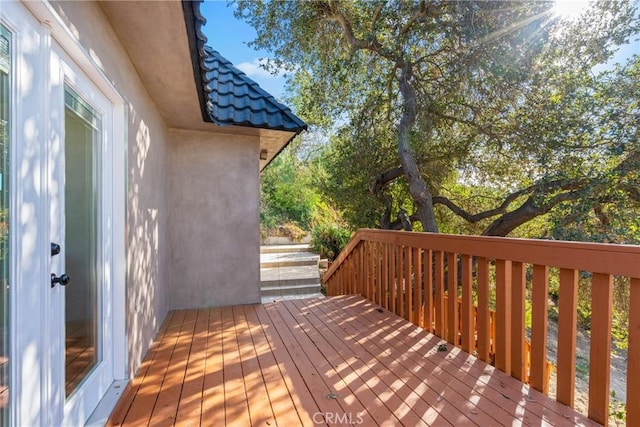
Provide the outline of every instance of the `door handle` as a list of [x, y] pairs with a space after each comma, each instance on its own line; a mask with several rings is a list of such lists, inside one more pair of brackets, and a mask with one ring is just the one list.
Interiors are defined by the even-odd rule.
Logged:
[[51, 242], [51, 255], [52, 257], [59, 254], [61, 250], [61, 248], [59, 244]]
[[51, 288], [55, 287], [55, 284], [59, 283], [60, 285], [65, 286], [70, 282], [70, 278], [67, 274], [63, 274], [57, 278], [55, 274], [51, 274]]

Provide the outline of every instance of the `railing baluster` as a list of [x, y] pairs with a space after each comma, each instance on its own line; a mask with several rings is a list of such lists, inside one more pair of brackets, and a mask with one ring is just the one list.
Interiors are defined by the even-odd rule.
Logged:
[[378, 243], [378, 255], [376, 259], [376, 283], [379, 285], [376, 289], [376, 302], [378, 305], [382, 305], [382, 263], [384, 256], [383, 254], [384, 250], [384, 246], [382, 243]]
[[457, 253], [447, 253], [447, 270], [448, 274], [447, 279], [448, 317], [447, 322], [447, 340], [454, 345], [458, 345], [458, 330], [459, 332], [458, 315], [457, 288], [458, 279], [457, 258]]
[[354, 294], [357, 294], [357, 260], [357, 255], [354, 253], [350, 260], [350, 266], [351, 276], [350, 274], [351, 285], [354, 291]]
[[588, 414], [590, 418], [602, 424], [607, 424], [609, 408], [610, 362], [612, 301], [613, 297], [613, 277], [609, 275], [593, 273], [591, 291], [591, 301], [592, 305], [589, 378], [589, 403]]
[[414, 290], [414, 312], [413, 316], [415, 324], [422, 327], [423, 325], [422, 313], [423, 299], [422, 263], [421, 249], [416, 247], [417, 248], [413, 248], [413, 272], [414, 278], [413, 282]]
[[386, 309], [390, 308], [389, 307], [390, 284], [391, 282], [389, 279], [389, 244], [384, 243], [384, 257], [382, 262], [383, 270], [383, 279], [384, 283], [383, 290], [383, 295], [382, 306]]
[[461, 324], [462, 350], [468, 353], [473, 353], [475, 346], [475, 331], [473, 319], [472, 270], [472, 257], [468, 255], [461, 255], [462, 292], [461, 315]]
[[[632, 278], [630, 283], [629, 316], [629, 331], [627, 363], [627, 403], [626, 407], [627, 413], [627, 426], [633, 426], [640, 425], [640, 405], [637, 404], [637, 399], [640, 394], [640, 310], [637, 308], [640, 307], [640, 278]], [[634, 404], [632, 399], [636, 399]]]
[[369, 279], [367, 285], [367, 299], [372, 300], [373, 296], [373, 292], [372, 291], [375, 285], [375, 272], [373, 266], [373, 259], [375, 255], [375, 242], [369, 242], [368, 247], [367, 259], [369, 274]]
[[367, 264], [369, 267], [369, 288], [367, 291], [369, 294], [368, 300], [373, 300], [375, 294], [376, 282], [376, 272], [374, 266], [374, 262], [376, 255], [376, 242], [369, 242], [369, 258]]
[[370, 277], [368, 291], [368, 299], [371, 300], [374, 298], [375, 274], [375, 243], [371, 241], [370, 248], [370, 252], [368, 261], [370, 270]]
[[435, 321], [435, 334], [441, 338], [445, 338], [444, 297], [444, 253], [440, 251], [435, 253]]
[[405, 298], [404, 295], [405, 291], [404, 270], [404, 248], [401, 244], [398, 247], [398, 255], [396, 271], [397, 271], [397, 297], [396, 314], [403, 318], [404, 310], [404, 302]]
[[364, 256], [365, 264], [365, 279], [363, 283], [362, 290], [362, 295], [366, 297], [368, 291], [371, 273], [370, 270], [369, 258], [370, 254], [369, 252], [370, 248], [370, 242], [365, 240], [363, 247]]
[[526, 270], [524, 264], [519, 262], [513, 262], [512, 266], [511, 299], [512, 303], [511, 324], [511, 375], [521, 381], [524, 381], [525, 375], [525, 343], [526, 339], [525, 332], [525, 310], [526, 288]]
[[389, 262], [391, 286], [390, 287], [390, 305], [389, 310], [394, 313], [396, 313], [397, 284], [396, 271], [397, 247], [395, 244], [391, 244], [390, 249], [390, 258]]
[[413, 298], [411, 266], [412, 264], [412, 248], [407, 246], [405, 249], [405, 265], [404, 269], [405, 273], [405, 287], [404, 285], [405, 293], [405, 319], [413, 323]]
[[362, 296], [366, 296], [366, 291], [368, 280], [368, 274], [369, 274], [367, 266], [367, 258], [368, 242], [364, 240], [361, 245], [361, 257], [363, 261], [362, 268], [362, 279], [358, 286], [359, 292]]
[[560, 269], [560, 276], [559, 299], [557, 369], [557, 400], [567, 406], [574, 407], [574, 400], [576, 341], [577, 311], [578, 277], [578, 270]]
[[477, 284], [478, 290], [477, 325], [477, 332], [478, 338], [477, 349], [478, 357], [485, 362], [489, 362], [490, 358], [490, 328], [489, 305], [489, 277], [488, 260], [480, 256], [477, 260]]
[[349, 269], [351, 273], [350, 276], [351, 283], [350, 286], [352, 290], [353, 288], [353, 293], [355, 294], [356, 287], [358, 286], [358, 260], [355, 254], [349, 258]]
[[352, 291], [349, 280], [349, 271], [350, 269], [348, 257], [345, 261], [342, 271], [342, 275], [344, 283], [344, 285], [347, 294], [351, 294], [353, 292]]
[[365, 266], [366, 261], [364, 247], [364, 241], [358, 247], [357, 255], [359, 260], [359, 264], [358, 269], [359, 275], [357, 285], [358, 289], [358, 293], [363, 294], [364, 285], [366, 280]]
[[378, 275], [377, 268], [377, 243], [372, 241], [371, 250], [371, 264], [372, 275], [370, 295], [370, 300], [375, 302], [376, 294], [377, 296], [377, 285], [378, 287], [377, 280]]
[[511, 261], [505, 260], [496, 260], [496, 331], [494, 347], [495, 351], [495, 366], [502, 371], [509, 374], [511, 373], [511, 283], [512, 279], [511, 272]]
[[433, 252], [429, 249], [425, 249], [423, 253], [424, 277], [424, 308], [423, 312], [424, 326], [425, 330], [431, 333], [434, 331], [433, 326], [433, 264], [432, 266], [433, 258]]
[[548, 277], [549, 267], [541, 265], [534, 265], [533, 270], [532, 301], [532, 328], [531, 337], [532, 344], [531, 357], [531, 367], [530, 382], [531, 386], [540, 391], [546, 394], [548, 387], [546, 369], [547, 371], [546, 355], [548, 304]]

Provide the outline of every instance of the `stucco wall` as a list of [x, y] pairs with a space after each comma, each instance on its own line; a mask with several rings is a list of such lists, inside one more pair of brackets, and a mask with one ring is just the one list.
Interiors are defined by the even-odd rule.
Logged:
[[207, 133], [195, 131], [171, 130], [170, 135], [168, 170], [169, 242], [170, 257], [167, 271], [169, 304], [172, 309], [232, 305], [260, 302], [259, 277], [259, 137]]
[[120, 93], [127, 100], [128, 118], [128, 176], [126, 244], [128, 249], [127, 270], [127, 292], [126, 303], [129, 361], [129, 375], [133, 375], [139, 366], [167, 312], [166, 283], [165, 267], [168, 259], [167, 243], [167, 199], [164, 185], [167, 150], [167, 129], [129, 58], [101, 9], [96, 3], [84, 2], [53, 2], [54, 8], [79, 39], [86, 50], [103, 69]]

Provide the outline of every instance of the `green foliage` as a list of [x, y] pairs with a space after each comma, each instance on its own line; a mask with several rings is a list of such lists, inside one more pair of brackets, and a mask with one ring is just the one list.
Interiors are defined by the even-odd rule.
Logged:
[[351, 234], [348, 229], [337, 225], [322, 223], [315, 226], [312, 230], [311, 246], [314, 252], [319, 253], [322, 258], [326, 258], [330, 261], [334, 261], [341, 251], [347, 244], [351, 238]]
[[320, 195], [312, 184], [312, 171], [307, 167], [296, 156], [295, 150], [296, 146], [292, 145], [272, 161], [270, 165], [262, 172], [261, 181], [260, 216], [261, 223], [264, 228], [273, 230], [288, 224], [293, 224], [306, 231], [310, 231], [317, 207], [320, 202]]
[[611, 390], [611, 397], [609, 407], [609, 417], [614, 419], [617, 426], [619, 422], [623, 422], [623, 426], [626, 419], [626, 406], [624, 402], [618, 400], [615, 390]]

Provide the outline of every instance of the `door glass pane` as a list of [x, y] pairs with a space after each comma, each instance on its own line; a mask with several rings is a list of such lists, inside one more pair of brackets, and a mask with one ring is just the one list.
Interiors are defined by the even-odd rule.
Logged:
[[0, 25], [0, 425], [8, 425], [9, 373], [9, 245], [9, 187], [10, 109], [10, 82], [11, 60], [11, 36], [7, 29]]
[[99, 158], [101, 120], [97, 113], [69, 88], [65, 88], [65, 95], [65, 271], [71, 279], [65, 290], [65, 311], [66, 355], [65, 372], [66, 396], [70, 395], [87, 376], [100, 360], [98, 319], [99, 283], [98, 257], [99, 209]]

